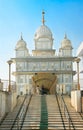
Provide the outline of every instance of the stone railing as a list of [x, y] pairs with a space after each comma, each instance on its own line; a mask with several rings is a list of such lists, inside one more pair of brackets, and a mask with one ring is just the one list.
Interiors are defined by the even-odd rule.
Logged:
[[[0, 90], [3, 91], [8, 91], [9, 81], [7, 80], [0, 80]], [[12, 92], [16, 91], [16, 82], [15, 81], [11, 81], [11, 90]]]

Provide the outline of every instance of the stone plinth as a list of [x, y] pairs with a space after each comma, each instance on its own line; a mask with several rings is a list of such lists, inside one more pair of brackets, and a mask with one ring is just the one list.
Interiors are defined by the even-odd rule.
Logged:
[[71, 104], [75, 109], [77, 112], [81, 112], [81, 97], [80, 90], [74, 90], [76, 91], [71, 91]]

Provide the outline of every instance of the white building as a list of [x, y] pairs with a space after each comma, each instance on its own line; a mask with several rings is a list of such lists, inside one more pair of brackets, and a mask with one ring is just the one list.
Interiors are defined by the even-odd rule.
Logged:
[[80, 61], [79, 68], [80, 66], [80, 72], [79, 77], [80, 87], [82, 91], [83, 89], [83, 41], [79, 46], [77, 52], [77, 56], [80, 57], [81, 60]]
[[32, 55], [29, 54], [29, 48], [27, 48], [27, 44], [23, 39], [22, 34], [20, 39], [17, 43], [15, 49], [16, 58], [11, 58], [14, 62], [16, 65], [16, 71], [12, 73], [15, 75], [17, 87], [17, 91], [18, 95], [22, 94], [31, 93], [33, 90], [34, 94], [36, 90], [36, 86], [39, 86], [40, 89], [42, 86], [47, 89], [47, 93], [50, 94], [54, 94], [57, 90], [57, 92], [66, 93], [70, 94], [73, 84], [73, 76], [75, 73], [75, 71], [73, 71], [73, 62], [75, 57], [72, 56], [72, 45], [71, 41], [67, 38], [67, 35], [65, 35], [63, 40], [61, 42], [61, 48], [60, 46], [58, 55], [56, 55], [56, 51], [53, 47], [53, 35], [51, 31], [48, 26], [45, 25], [44, 14], [44, 12], [42, 12], [42, 24], [37, 30], [35, 33], [34, 38], [34, 42], [35, 48], [36, 49], [32, 50]]

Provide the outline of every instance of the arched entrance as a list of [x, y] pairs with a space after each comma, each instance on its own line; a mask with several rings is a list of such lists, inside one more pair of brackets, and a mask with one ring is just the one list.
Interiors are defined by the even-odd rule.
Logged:
[[43, 88], [43, 92], [46, 94], [55, 94], [56, 90], [57, 76], [53, 73], [35, 73], [33, 77], [32, 76], [34, 86], [36, 90], [36, 87], [39, 87], [40, 93], [42, 93], [42, 90]]

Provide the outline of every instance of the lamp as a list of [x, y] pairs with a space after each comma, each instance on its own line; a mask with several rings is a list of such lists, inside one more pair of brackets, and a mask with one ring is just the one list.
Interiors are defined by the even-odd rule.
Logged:
[[14, 61], [11, 60], [7, 61], [7, 62], [9, 66], [9, 82], [8, 91], [11, 92], [11, 65], [13, 62]]
[[79, 77], [79, 63], [81, 59], [79, 58], [75, 58], [75, 60], [77, 64], [77, 89], [80, 90]]

